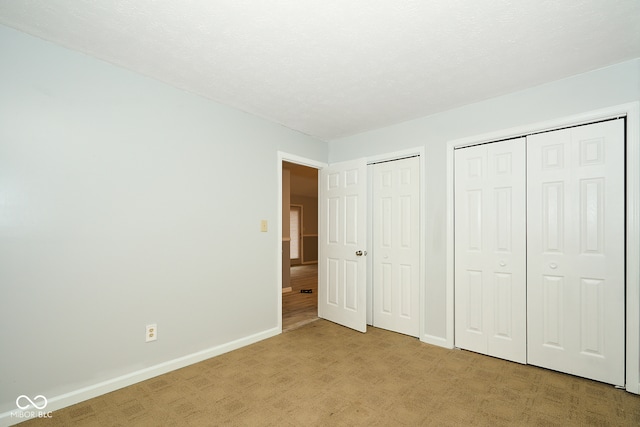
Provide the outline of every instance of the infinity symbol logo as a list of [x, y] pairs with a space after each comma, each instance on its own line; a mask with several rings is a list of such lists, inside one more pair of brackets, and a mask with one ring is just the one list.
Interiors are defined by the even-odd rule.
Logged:
[[[47, 399], [42, 395], [37, 395], [31, 400], [28, 396], [24, 395], [20, 395], [16, 400], [16, 405], [19, 409], [24, 410], [30, 407], [30, 405], [34, 406], [35, 408], [40, 410], [45, 408], [47, 405]], [[24, 405], [21, 405], [21, 400], [26, 400], [28, 403]], [[43, 399], [41, 405], [35, 402], [39, 399]]]

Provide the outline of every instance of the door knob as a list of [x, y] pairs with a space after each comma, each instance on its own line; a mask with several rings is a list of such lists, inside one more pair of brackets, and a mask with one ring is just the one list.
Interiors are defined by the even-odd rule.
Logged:
[[555, 263], [550, 263], [549, 266], [551, 269], [555, 269], [559, 266]]
[[502, 267], [505, 267], [506, 265], [507, 264], [503, 261], [502, 261], [498, 264]]
[[362, 256], [363, 254], [363, 252], [359, 250], [355, 252], [356, 256]]

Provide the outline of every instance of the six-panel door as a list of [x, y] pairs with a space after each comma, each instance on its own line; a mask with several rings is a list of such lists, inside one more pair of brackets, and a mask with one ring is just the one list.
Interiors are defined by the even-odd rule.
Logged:
[[[455, 346], [507, 359], [520, 361], [621, 386], [625, 384], [625, 284], [624, 280], [625, 236], [624, 120], [619, 119], [532, 135], [524, 139], [493, 143], [460, 149], [455, 154]], [[492, 345], [492, 341], [518, 343], [517, 357], [500, 354], [504, 349]], [[511, 159], [511, 177], [495, 178], [496, 168], [508, 164], [507, 158]], [[499, 270], [512, 264], [525, 258], [526, 266], [509, 272]], [[520, 295], [515, 303], [505, 304], [514, 294]], [[526, 267], [526, 278], [515, 275]], [[526, 304], [519, 293], [526, 288]], [[519, 154], [526, 146], [526, 161]], [[511, 316], [514, 309], [521, 313], [520, 317]], [[526, 198], [526, 202], [517, 199], [517, 193]], [[522, 357], [522, 348], [527, 348], [526, 356]], [[526, 190], [520, 181], [526, 178]]]
[[362, 332], [366, 332], [366, 259], [364, 255], [367, 248], [366, 236], [366, 196], [367, 192], [366, 169], [366, 161], [363, 159], [354, 161], [334, 164], [319, 171], [319, 204], [320, 214], [319, 234], [321, 238], [319, 243], [318, 300], [318, 316]]
[[526, 283], [525, 220], [526, 216], [525, 195], [525, 149], [524, 138], [458, 149], [455, 156], [455, 346], [462, 348], [526, 364]]
[[625, 384], [625, 291], [624, 272], [625, 252], [624, 123], [622, 119], [533, 135], [527, 139], [528, 175], [528, 317], [528, 361], [532, 364], [621, 386]]
[[371, 166], [373, 185], [373, 240], [372, 244], [373, 282], [373, 326], [417, 337], [419, 333], [420, 236], [419, 223], [420, 204], [419, 193], [420, 164], [418, 156], [404, 159], [376, 164]]

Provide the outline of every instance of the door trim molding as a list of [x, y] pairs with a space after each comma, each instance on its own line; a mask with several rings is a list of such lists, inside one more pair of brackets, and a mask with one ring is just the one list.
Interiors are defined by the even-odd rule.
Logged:
[[276, 231], [278, 236], [276, 240], [277, 244], [276, 249], [276, 287], [274, 290], [276, 293], [277, 308], [276, 312], [277, 318], [277, 329], [278, 333], [282, 333], [282, 253], [283, 230], [282, 221], [283, 211], [282, 206], [283, 196], [282, 192], [283, 178], [283, 163], [284, 161], [318, 169], [322, 169], [328, 165], [326, 163], [303, 157], [282, 151], [277, 151], [277, 183], [278, 187], [277, 194], [277, 224]]
[[636, 394], [640, 394], [640, 266], [639, 262], [640, 258], [640, 101], [628, 105], [627, 113], [626, 146], [626, 197], [627, 209], [626, 228], [626, 305], [626, 390]]
[[446, 231], [447, 235], [446, 292], [446, 335], [441, 343], [432, 342], [450, 348], [454, 348], [454, 174], [454, 150], [461, 147], [499, 140], [519, 137], [534, 133], [553, 130], [569, 126], [574, 126], [611, 118], [626, 117], [626, 280], [626, 390], [640, 395], [640, 265], [638, 261], [640, 257], [640, 102], [632, 102], [561, 118], [500, 130], [494, 132], [452, 140], [447, 143], [447, 212]]

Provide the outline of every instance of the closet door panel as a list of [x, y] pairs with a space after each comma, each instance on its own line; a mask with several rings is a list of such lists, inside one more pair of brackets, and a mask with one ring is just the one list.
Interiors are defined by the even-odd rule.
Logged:
[[527, 140], [528, 254], [528, 363], [617, 385], [624, 385], [624, 312], [624, 121], [615, 120], [529, 136]]
[[526, 358], [525, 209], [525, 152], [524, 139], [512, 140], [455, 150], [455, 304], [456, 308], [455, 327], [455, 346], [493, 356], [524, 363]]
[[377, 327], [417, 337], [420, 329], [419, 318], [420, 256], [419, 238], [420, 232], [420, 161], [418, 156], [404, 159], [381, 163], [370, 166], [373, 183], [373, 210], [372, 214], [373, 226], [372, 261], [373, 279], [373, 302], [372, 324]]

